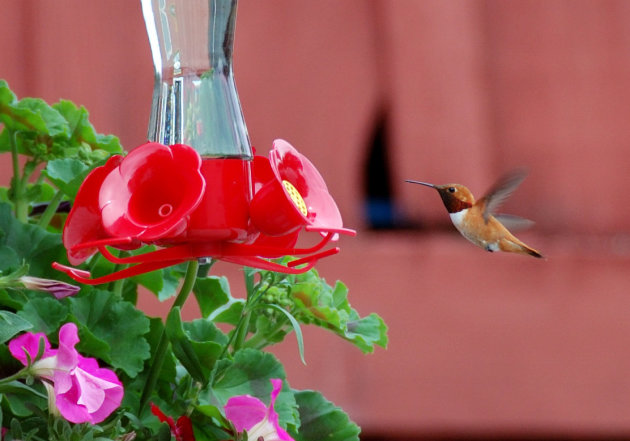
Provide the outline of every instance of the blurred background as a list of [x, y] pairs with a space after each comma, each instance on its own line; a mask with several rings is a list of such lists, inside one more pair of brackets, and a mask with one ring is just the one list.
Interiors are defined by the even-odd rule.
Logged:
[[[357, 238], [341, 238], [342, 253], [317, 265], [330, 284], [340, 278], [350, 287], [350, 302], [362, 315], [377, 311], [389, 324], [390, 347], [367, 356], [319, 329], [305, 329], [307, 367], [300, 364], [293, 336], [277, 349], [293, 387], [319, 389], [363, 427], [363, 440], [488, 439], [630, 439], [630, 64], [630, 2], [622, 0], [318, 0], [240, 1], [236, 30], [234, 68], [236, 81], [252, 143], [260, 154], [266, 154], [275, 138], [285, 138], [314, 162], [326, 180], [348, 226], [358, 229]], [[3, 2], [0, 14], [0, 74], [20, 97], [35, 96], [54, 102], [63, 97], [86, 107], [98, 132], [117, 134], [128, 151], [146, 140], [154, 72], [139, 1], [23, 0]], [[502, 172], [525, 166], [530, 175], [502, 209], [537, 221], [536, 226], [518, 236], [545, 255], [547, 260], [482, 251], [457, 235], [435, 190], [404, 183], [405, 179], [466, 184], [479, 198]], [[243, 292], [239, 269], [225, 264], [215, 271], [229, 274], [234, 292]], [[9, 184], [10, 157], [0, 157], [0, 184]], [[142, 306], [160, 316], [167, 307], [146, 295]]]

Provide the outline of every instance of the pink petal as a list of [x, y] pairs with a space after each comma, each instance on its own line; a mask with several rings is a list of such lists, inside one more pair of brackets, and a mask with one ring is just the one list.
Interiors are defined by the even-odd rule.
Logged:
[[285, 441], [294, 441], [292, 437], [279, 425], [279, 417], [274, 408], [275, 403], [276, 399], [280, 392], [282, 387], [282, 380], [278, 379], [269, 379], [272, 384], [271, 400], [268, 412], [268, 418], [275, 428], [279, 439]]
[[94, 358], [86, 358], [79, 356], [79, 366], [70, 374], [65, 374], [65, 382], [71, 385], [62, 392], [58, 386], [61, 375], [55, 378], [55, 391], [58, 407], [62, 416], [73, 423], [88, 422], [95, 424], [101, 422], [120, 406], [124, 393], [122, 385], [112, 370], [100, 368]]
[[78, 363], [78, 359], [79, 355], [74, 346], [79, 342], [78, 331], [76, 324], [70, 322], [65, 324], [60, 328], [59, 333], [58, 367], [64, 370], [69, 371], [75, 368]]
[[265, 418], [268, 410], [266, 405], [258, 398], [247, 395], [240, 395], [242, 396], [231, 397], [225, 405], [225, 412], [226, 418], [230, 420], [234, 425], [237, 431], [241, 432], [245, 430], [249, 430], [256, 424]]
[[40, 340], [44, 338], [44, 353], [42, 358], [46, 358], [54, 355], [55, 351], [51, 350], [50, 343], [44, 333], [32, 333], [28, 332], [15, 338], [9, 342], [9, 349], [12, 356], [21, 362], [25, 366], [29, 363], [26, 354], [27, 352], [32, 362], [38, 354], [39, 348]]
[[248, 395], [243, 395], [230, 398], [225, 407], [225, 415], [234, 425], [237, 431], [241, 432], [245, 430], [249, 431], [256, 425], [267, 419], [274, 429], [276, 433], [277, 437], [270, 440], [277, 439], [285, 441], [294, 441], [292, 437], [278, 424], [278, 414], [274, 411], [274, 406], [276, 399], [280, 392], [282, 387], [282, 379], [270, 379], [272, 386], [272, 391], [270, 397], [270, 404], [268, 408], [262, 401], [255, 397]]

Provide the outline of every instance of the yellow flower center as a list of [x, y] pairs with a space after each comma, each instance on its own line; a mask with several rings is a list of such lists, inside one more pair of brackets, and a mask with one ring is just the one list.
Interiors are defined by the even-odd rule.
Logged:
[[306, 204], [304, 200], [297, 189], [287, 180], [283, 180], [282, 183], [284, 187], [288, 193], [292, 201], [301, 213], [305, 218], [308, 214], [308, 210]]

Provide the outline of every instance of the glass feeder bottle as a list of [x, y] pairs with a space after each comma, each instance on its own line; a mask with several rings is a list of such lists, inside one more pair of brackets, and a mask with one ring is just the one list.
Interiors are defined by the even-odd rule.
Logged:
[[193, 146], [203, 158], [233, 158], [252, 159], [252, 151], [234, 80], [232, 68], [232, 54], [237, 5], [237, 0], [141, 0], [142, 7], [154, 64], [155, 74], [152, 109], [148, 134], [148, 140], [168, 145], [181, 143]]
[[237, 0], [141, 0], [141, 4], [153, 59], [155, 77], [148, 140], [166, 145], [185, 144], [194, 148], [202, 158], [201, 170], [206, 182], [204, 195], [197, 209], [190, 216], [185, 234], [176, 240], [228, 240], [240, 242], [252, 240], [249, 219], [249, 206], [252, 196], [251, 166], [253, 154], [235, 85], [232, 68], [232, 57], [237, 5]]

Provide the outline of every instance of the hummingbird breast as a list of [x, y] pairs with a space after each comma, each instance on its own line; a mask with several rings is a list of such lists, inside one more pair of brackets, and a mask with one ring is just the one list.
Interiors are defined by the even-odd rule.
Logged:
[[449, 213], [452, 222], [459, 232], [467, 239], [471, 242], [489, 251], [499, 251], [499, 241], [504, 229], [502, 225], [491, 216], [486, 223], [481, 213], [474, 206], [454, 213]]

